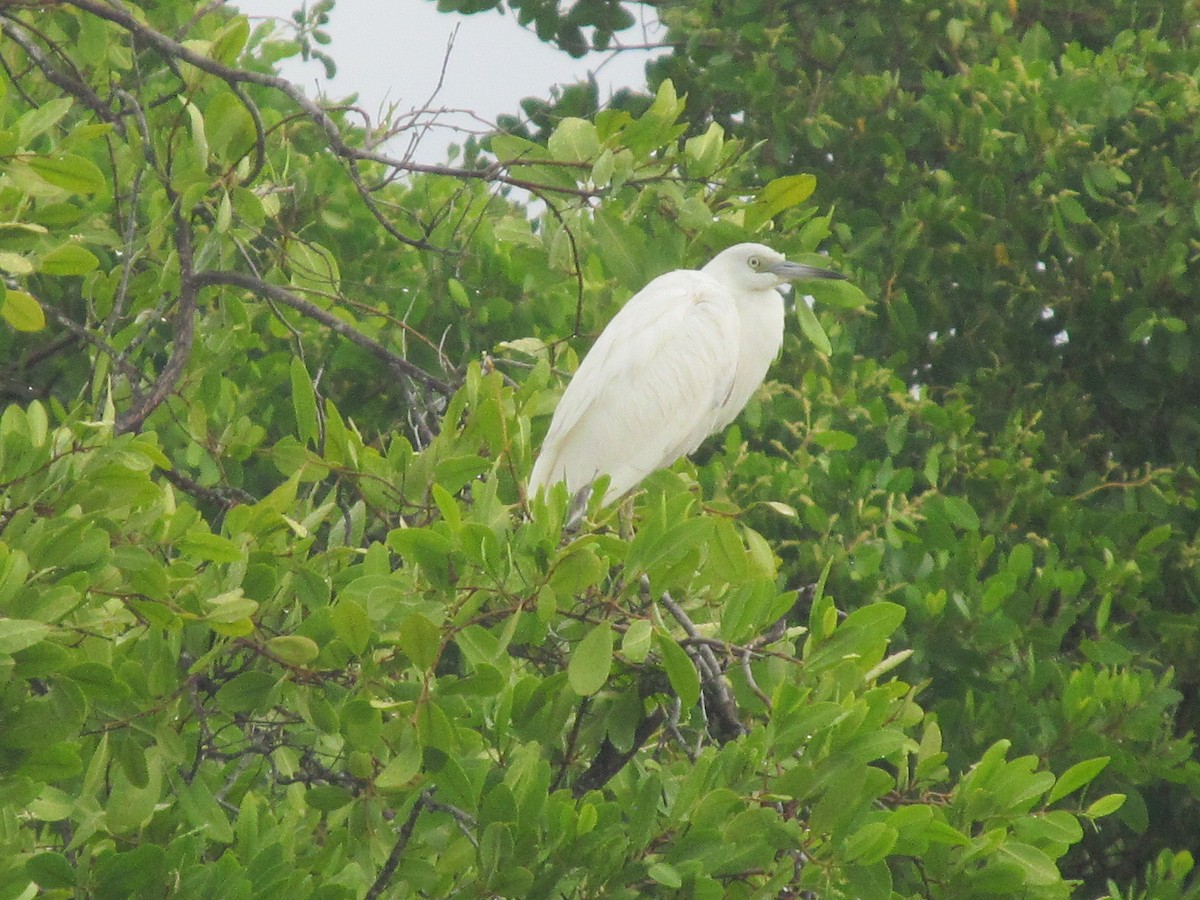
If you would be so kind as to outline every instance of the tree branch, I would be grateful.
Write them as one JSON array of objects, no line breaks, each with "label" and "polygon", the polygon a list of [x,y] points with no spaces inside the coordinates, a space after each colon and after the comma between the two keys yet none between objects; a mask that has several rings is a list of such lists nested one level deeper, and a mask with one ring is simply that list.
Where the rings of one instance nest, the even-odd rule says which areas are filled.
[{"label": "tree branch", "polygon": [[431,375],[413,363],[389,350],[384,346],[327,311],[280,286],[271,284],[253,276],[229,270],[209,270],[194,274],[192,281],[196,288],[217,285],[227,285],[243,288],[295,309],[302,314],[317,321],[361,347],[367,350],[399,374],[407,377],[444,396],[450,396],[454,391],[453,386]]},{"label": "tree branch", "polygon": [[[331,150],[345,160],[370,161],[398,170],[501,183],[528,190],[571,195],[585,198],[595,196],[596,190],[538,183],[514,177],[504,171],[509,165],[522,163],[499,162],[482,169],[477,169],[423,164],[347,144],[338,125],[320,105],[307,97],[299,87],[279,76],[235,68],[198,53],[144,24],[122,9],[97,0],[64,0],[67,4],[120,26],[169,57],[184,61],[231,84],[250,83],[280,91],[290,98],[325,134]],[[544,164],[556,164],[548,159]]]},{"label": "tree branch", "polygon": [[702,689],[716,715],[715,729],[709,726],[715,737],[724,740],[746,733],[746,729],[741,720],[736,702],[723,675],[723,669],[712,650],[683,609],[665,590],[659,600],[682,627],[692,641],[686,648],[696,665],[701,678]]},{"label": "tree branch", "polygon": [[650,737],[662,724],[666,717],[661,708],[656,708],[651,714],[642,719],[635,730],[632,743],[629,749],[623,752],[619,750],[605,737],[597,753],[589,767],[579,778],[572,787],[572,796],[579,798],[592,790],[596,790],[602,787],[623,768],[627,765]]}]

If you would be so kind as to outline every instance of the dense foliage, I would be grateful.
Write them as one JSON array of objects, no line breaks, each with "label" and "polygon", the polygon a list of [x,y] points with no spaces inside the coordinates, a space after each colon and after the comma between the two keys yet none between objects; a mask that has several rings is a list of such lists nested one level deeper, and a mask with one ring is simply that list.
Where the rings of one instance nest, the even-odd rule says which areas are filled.
[{"label": "dense foliage", "polygon": [[[1198,706],[1195,473],[1191,295],[1198,179],[1193,9],[1171,4],[1154,19],[963,2],[940,12],[692,3],[664,12],[677,50],[660,64],[654,94],[599,112],[583,90],[538,108],[541,129],[468,147],[462,167],[422,167],[389,155],[386,131],[424,128],[421,117],[374,124],[354,107],[321,108],[271,72],[274,62],[320,43],[319,21],[254,29],[231,8],[70,0],[47,8],[1,7],[0,392],[0,896],[474,896],[1193,897],[1200,776],[1191,732]],[[562,534],[563,496],[527,499],[522,486],[565,374],[616,307],[651,276],[753,236],[799,259],[824,247],[866,292],[824,284],[812,310],[802,301],[773,379],[729,433],[643,486],[628,522],[595,506],[580,533]],[[609,2],[516,4],[547,39],[605,44],[629,17]]]}]

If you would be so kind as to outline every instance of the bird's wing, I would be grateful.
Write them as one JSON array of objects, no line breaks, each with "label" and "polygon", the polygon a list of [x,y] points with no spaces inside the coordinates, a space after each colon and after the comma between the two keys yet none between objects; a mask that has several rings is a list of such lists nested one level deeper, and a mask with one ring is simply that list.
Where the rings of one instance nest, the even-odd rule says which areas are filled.
[{"label": "bird's wing", "polygon": [[694,450],[710,432],[717,411],[728,397],[736,371],[739,342],[739,319],[733,297],[718,281],[699,271],[676,271],[657,278],[635,295],[609,323],[585,358],[562,396],[530,480],[530,492],[566,479],[572,493],[602,474],[611,475],[606,501],[619,496],[655,470]]}]

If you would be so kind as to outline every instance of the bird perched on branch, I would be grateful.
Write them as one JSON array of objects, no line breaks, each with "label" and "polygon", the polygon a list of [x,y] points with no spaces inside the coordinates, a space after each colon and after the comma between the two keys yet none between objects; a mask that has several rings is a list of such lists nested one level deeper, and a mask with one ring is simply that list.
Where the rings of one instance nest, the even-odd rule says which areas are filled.
[{"label": "bird perched on branch", "polygon": [[529,481],[529,495],[565,480],[571,495],[577,495],[603,474],[610,476],[604,503],[618,499],[651,473],[694,451],[707,436],[726,427],[741,411],[760,384],[782,345],[785,303],[778,289],[787,283],[805,279],[842,279],[838,273],[788,261],[767,246],[745,242],[722,251],[700,270],[678,270],[659,276],[634,295],[608,324],[582,362],[559,402]]}]

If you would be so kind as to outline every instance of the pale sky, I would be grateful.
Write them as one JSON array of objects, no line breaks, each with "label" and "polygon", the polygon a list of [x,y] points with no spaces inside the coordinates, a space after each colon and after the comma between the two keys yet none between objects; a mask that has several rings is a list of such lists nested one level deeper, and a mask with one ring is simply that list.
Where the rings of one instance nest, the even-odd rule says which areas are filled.
[{"label": "pale sky", "polygon": [[[527,96],[548,97],[551,85],[573,83],[595,72],[602,100],[621,87],[641,87],[645,84],[644,66],[653,53],[633,50],[612,54],[596,54],[577,60],[543,42],[517,24],[513,16],[490,12],[467,16],[439,13],[430,0],[339,0],[325,29],[333,41],[323,48],[339,67],[334,81],[326,82],[320,63],[288,62],[281,73],[314,95],[322,93],[331,100],[358,93],[360,105],[374,117],[391,102],[403,113],[426,106],[438,83],[450,36],[458,29],[441,89],[429,107],[472,111],[490,123],[501,113],[520,113],[519,100]],[[448,145],[463,141],[464,133],[443,126],[422,139],[414,159],[428,163],[444,162]],[[234,0],[233,4],[250,17],[275,16],[288,19],[301,0]],[[651,19],[644,29],[637,27],[618,37],[631,44],[661,40],[662,29]],[[447,114],[438,118],[444,125],[483,131],[487,126],[465,114]],[[393,152],[402,152],[406,146],[392,146]]]}]

